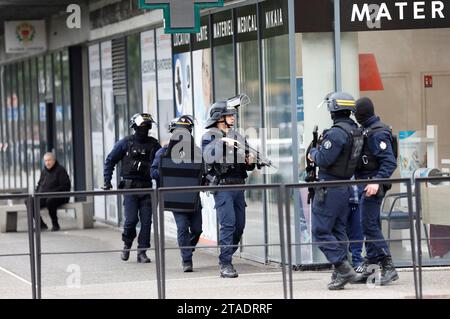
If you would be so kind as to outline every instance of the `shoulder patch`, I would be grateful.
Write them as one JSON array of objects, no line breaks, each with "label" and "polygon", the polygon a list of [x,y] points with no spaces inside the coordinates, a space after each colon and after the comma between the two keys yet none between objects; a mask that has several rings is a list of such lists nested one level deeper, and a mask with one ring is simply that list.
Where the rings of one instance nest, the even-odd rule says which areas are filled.
[{"label": "shoulder patch", "polygon": [[387,146],[386,142],[382,141],[381,141],[379,145],[380,149],[382,150],[386,150]]},{"label": "shoulder patch", "polygon": [[324,149],[328,150],[329,149],[332,147],[332,142],[329,140],[324,140],[323,145]]}]

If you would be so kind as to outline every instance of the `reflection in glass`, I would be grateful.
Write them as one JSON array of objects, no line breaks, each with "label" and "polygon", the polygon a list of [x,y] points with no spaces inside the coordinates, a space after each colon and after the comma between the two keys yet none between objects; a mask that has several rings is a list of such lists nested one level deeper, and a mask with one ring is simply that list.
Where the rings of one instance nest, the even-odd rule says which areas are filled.
[{"label": "reflection in glass", "polygon": [[[288,35],[284,35],[263,40],[264,93],[265,107],[265,126],[267,130],[267,153],[269,157],[273,154],[277,155],[278,169],[276,173],[267,175],[267,184],[292,182],[292,134],[290,102],[289,57]],[[269,228],[268,232],[270,244],[279,244],[279,239],[278,218],[277,211],[278,195],[273,191],[268,191],[268,222]],[[273,246],[269,246],[269,258],[279,260],[280,256],[280,252],[279,247]]]},{"label": "reflection in glass", "polygon": [[235,95],[235,82],[234,61],[233,44],[221,45],[223,46],[214,47],[214,77],[215,97],[215,101],[225,100]]},{"label": "reflection in glass", "polygon": [[[262,139],[263,138],[261,128],[262,121],[261,117],[259,63],[257,56],[258,50],[258,41],[254,40],[237,44],[237,68],[239,93],[245,94],[250,98],[251,103],[239,109],[239,128],[245,132],[249,137],[248,141],[251,146],[261,151]],[[246,190],[246,230],[243,237],[243,243],[249,245],[265,244],[264,227],[264,201],[263,190]],[[265,247],[244,247],[243,252],[264,262],[265,260]],[[263,184],[264,180],[260,170],[256,169],[248,174],[247,184]]]}]

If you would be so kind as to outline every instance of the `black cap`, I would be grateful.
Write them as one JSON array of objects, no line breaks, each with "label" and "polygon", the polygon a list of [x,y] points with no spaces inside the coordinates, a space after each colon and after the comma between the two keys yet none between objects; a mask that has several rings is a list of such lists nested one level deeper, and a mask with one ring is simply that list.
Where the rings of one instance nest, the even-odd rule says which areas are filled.
[{"label": "black cap", "polygon": [[356,109],[355,116],[357,121],[361,124],[363,123],[375,115],[374,111],[374,107],[372,101],[368,97],[364,97],[359,99],[356,101]]}]

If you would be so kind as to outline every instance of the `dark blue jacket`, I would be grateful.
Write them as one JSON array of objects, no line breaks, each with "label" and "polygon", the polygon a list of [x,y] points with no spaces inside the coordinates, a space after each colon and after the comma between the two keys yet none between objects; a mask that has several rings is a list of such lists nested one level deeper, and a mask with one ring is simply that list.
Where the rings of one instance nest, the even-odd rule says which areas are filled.
[{"label": "dark blue jacket", "polygon": [[[134,136],[129,136],[120,140],[114,145],[113,150],[109,154],[106,159],[104,165],[104,183],[106,184],[111,182],[112,176],[114,169],[118,162],[124,158],[128,151],[129,143],[129,139]],[[151,176],[124,176],[121,171],[120,177],[127,179],[132,179],[146,181],[151,181]],[[154,153],[162,147],[157,140],[152,137],[148,137],[148,143],[153,144]],[[151,161],[152,163],[154,156],[152,156]]]},{"label": "dark blue jacket", "polygon": [[[358,170],[354,173],[357,179],[373,178],[375,179],[390,178],[394,172],[397,166],[397,161],[394,155],[392,144],[392,136],[390,132],[386,130],[379,130],[367,137],[368,147],[377,160],[379,164],[378,170],[370,171]],[[379,116],[373,116],[363,124],[363,128],[369,128],[379,126],[381,122]]]},{"label": "dark blue jacket", "polygon": [[[319,180],[336,180],[343,179],[326,173],[322,170],[320,168],[327,168],[332,166],[337,160],[344,150],[344,146],[350,142],[348,135],[345,131],[340,128],[332,127],[324,132],[322,141],[318,148],[312,148],[310,151],[311,156],[313,157],[314,161],[319,168],[318,176]],[[352,119],[344,117],[340,117],[335,120],[335,123],[342,122],[346,122],[357,128],[358,126]]]},{"label": "dark blue jacket", "polygon": [[155,179],[158,183],[159,181],[160,176],[159,173],[159,166],[163,153],[167,150],[168,146],[169,145],[165,145],[156,152],[155,157],[152,164],[151,169],[151,178]]}]

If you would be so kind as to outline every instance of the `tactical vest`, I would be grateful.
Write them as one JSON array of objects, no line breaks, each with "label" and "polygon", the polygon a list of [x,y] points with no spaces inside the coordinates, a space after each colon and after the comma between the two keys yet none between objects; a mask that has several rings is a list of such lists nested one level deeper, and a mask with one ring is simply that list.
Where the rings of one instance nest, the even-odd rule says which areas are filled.
[{"label": "tactical vest", "polygon": [[349,123],[345,122],[339,122],[331,126],[339,128],[346,132],[348,139],[348,143],[345,144],[343,150],[336,161],[332,166],[325,168],[319,168],[324,172],[331,175],[339,178],[343,178],[348,179],[352,177],[359,161],[363,146],[364,141],[361,129],[353,126]]},{"label": "tactical vest", "polygon": [[374,171],[379,169],[379,163],[376,157],[375,157],[370,149],[368,141],[373,134],[380,131],[385,131],[389,132],[390,137],[395,158],[397,158],[397,145],[396,140],[393,135],[391,128],[383,123],[379,122],[375,125],[370,127],[363,130],[364,144],[360,160],[358,161],[358,165],[357,169],[363,171]]},{"label": "tactical vest", "polygon": [[[195,144],[193,140],[186,142],[175,142],[171,141],[166,151],[162,154],[159,167],[160,183],[160,187],[172,187],[195,186],[200,186],[202,181],[203,169],[201,150]],[[164,208],[171,211],[180,212],[193,212],[197,211],[200,201],[199,192],[185,192],[181,193],[165,193],[164,198]],[[176,145],[176,149],[172,148]]]},{"label": "tactical vest", "polygon": [[127,142],[128,144],[127,152],[125,156],[122,160],[122,176],[127,177],[133,177],[146,178],[150,179],[150,170],[152,162],[154,158],[156,141],[154,138],[150,137],[144,141],[139,141],[134,135],[129,137]]},{"label": "tactical vest", "polygon": [[[223,142],[222,154],[221,163],[206,164],[206,171],[220,179],[231,177],[238,177],[244,179],[248,177],[245,167],[245,151],[240,150],[235,148],[231,149]],[[220,130],[215,133],[220,132],[223,136],[240,141],[240,142],[244,141],[247,143],[245,139],[238,132],[234,130],[230,130],[225,136]],[[208,132],[212,135],[213,129]],[[232,154],[228,154],[227,152],[232,152]]]}]

